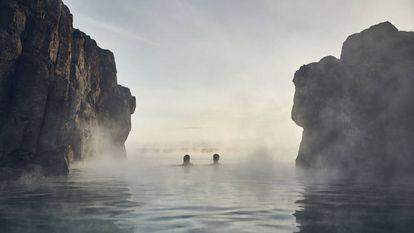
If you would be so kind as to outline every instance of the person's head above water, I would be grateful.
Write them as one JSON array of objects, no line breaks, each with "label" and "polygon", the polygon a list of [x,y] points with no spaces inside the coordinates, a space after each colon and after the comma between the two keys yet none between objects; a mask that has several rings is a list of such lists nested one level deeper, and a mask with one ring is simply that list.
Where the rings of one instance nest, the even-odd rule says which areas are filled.
[{"label": "person's head above water", "polygon": [[190,163],[190,155],[186,154],[183,158],[183,165],[189,165]]},{"label": "person's head above water", "polygon": [[219,154],[214,154],[213,156],[213,160],[214,164],[218,164],[218,162],[220,158]]}]

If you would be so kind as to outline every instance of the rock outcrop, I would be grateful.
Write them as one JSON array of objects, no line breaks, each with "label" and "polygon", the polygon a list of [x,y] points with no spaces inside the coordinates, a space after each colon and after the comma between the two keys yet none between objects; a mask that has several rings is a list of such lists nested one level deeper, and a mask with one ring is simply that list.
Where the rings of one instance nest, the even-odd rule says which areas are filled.
[{"label": "rock outcrop", "polygon": [[384,22],[351,36],[344,42],[340,59],[329,56],[324,58],[318,62],[302,66],[295,74],[294,81],[296,88],[292,113],[292,119],[304,129],[296,164],[300,167],[317,169],[332,168],[348,174],[356,174],[363,172],[374,174],[384,174],[388,176],[403,174],[414,174],[414,41],[414,32],[408,32],[400,31],[389,22]]},{"label": "rock outcrop", "polygon": [[125,157],[124,143],[131,128],[131,116],[135,108],[135,99],[127,88],[118,85],[114,57],[110,51],[99,48],[94,40],[82,32],[73,28],[71,12],[60,0],[1,0],[0,5],[0,167],[7,170],[25,170],[36,169],[47,175],[59,175],[68,173],[69,163],[93,156],[97,156],[106,151],[116,156]]}]

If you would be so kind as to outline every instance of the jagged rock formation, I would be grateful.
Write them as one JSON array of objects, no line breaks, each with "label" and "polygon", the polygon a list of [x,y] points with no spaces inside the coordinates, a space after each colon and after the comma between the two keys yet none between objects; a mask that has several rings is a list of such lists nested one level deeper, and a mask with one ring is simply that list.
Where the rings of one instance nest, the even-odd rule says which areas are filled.
[{"label": "jagged rock formation", "polygon": [[413,173],[414,161],[414,32],[406,32],[400,31],[389,22],[384,22],[347,38],[343,45],[341,58],[337,59],[331,56],[325,57],[321,61],[302,66],[295,74],[294,81],[296,88],[292,113],[292,119],[304,129],[303,136],[296,162],[297,166],[308,168],[333,168],[349,174],[364,172],[382,173],[388,175],[396,175],[404,173]]},{"label": "jagged rock formation", "polygon": [[0,168],[24,170],[38,168],[46,175],[66,174],[71,161],[81,160],[86,157],[99,154],[104,151],[121,156],[125,156],[124,144],[131,127],[130,117],[135,108],[135,99],[128,89],[117,84],[116,70],[114,56],[110,51],[99,48],[94,40],[79,30],[73,29],[71,12],[60,0],[1,0],[0,5]]}]

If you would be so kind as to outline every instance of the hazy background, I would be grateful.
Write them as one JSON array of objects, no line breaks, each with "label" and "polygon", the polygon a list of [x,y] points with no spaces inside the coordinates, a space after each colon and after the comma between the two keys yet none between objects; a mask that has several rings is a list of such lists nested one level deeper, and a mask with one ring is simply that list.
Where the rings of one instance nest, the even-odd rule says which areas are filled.
[{"label": "hazy background", "polygon": [[64,0],[74,14],[74,25],[93,37],[101,47],[114,51],[117,65],[119,83],[128,87],[137,98],[137,111],[132,117],[133,128],[127,143],[127,149],[130,156],[138,155],[145,148],[151,150],[161,148],[165,152],[182,153],[191,149],[209,153],[215,151],[237,155],[237,149],[269,150],[277,160],[292,163],[295,159],[301,136],[301,129],[290,120],[290,113],[293,102],[294,87],[292,81],[294,73],[301,65],[316,61],[327,55],[339,57],[342,43],[348,35],[358,32],[374,24],[388,20],[401,30],[414,30],[414,0],[315,0],[311,1],[301,0],[139,0]]}]

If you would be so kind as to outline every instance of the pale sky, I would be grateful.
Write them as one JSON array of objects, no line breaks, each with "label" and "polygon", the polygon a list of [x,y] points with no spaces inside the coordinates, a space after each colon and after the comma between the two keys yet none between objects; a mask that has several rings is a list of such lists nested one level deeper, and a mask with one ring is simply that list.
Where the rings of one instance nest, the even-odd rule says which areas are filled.
[{"label": "pale sky", "polygon": [[117,65],[119,83],[130,88],[137,99],[137,111],[132,117],[133,128],[127,143],[128,152],[147,144],[165,145],[182,147],[200,143],[215,147],[226,145],[230,147],[264,145],[273,149],[279,160],[294,161],[303,131],[290,120],[290,113],[293,102],[294,87],[292,81],[294,73],[301,65],[316,61],[329,54],[339,57],[343,41],[350,35],[380,22],[389,21],[401,30],[414,31],[414,0],[237,0],[64,0],[74,16],[74,26],[85,32],[97,41],[98,45],[114,52]]}]

